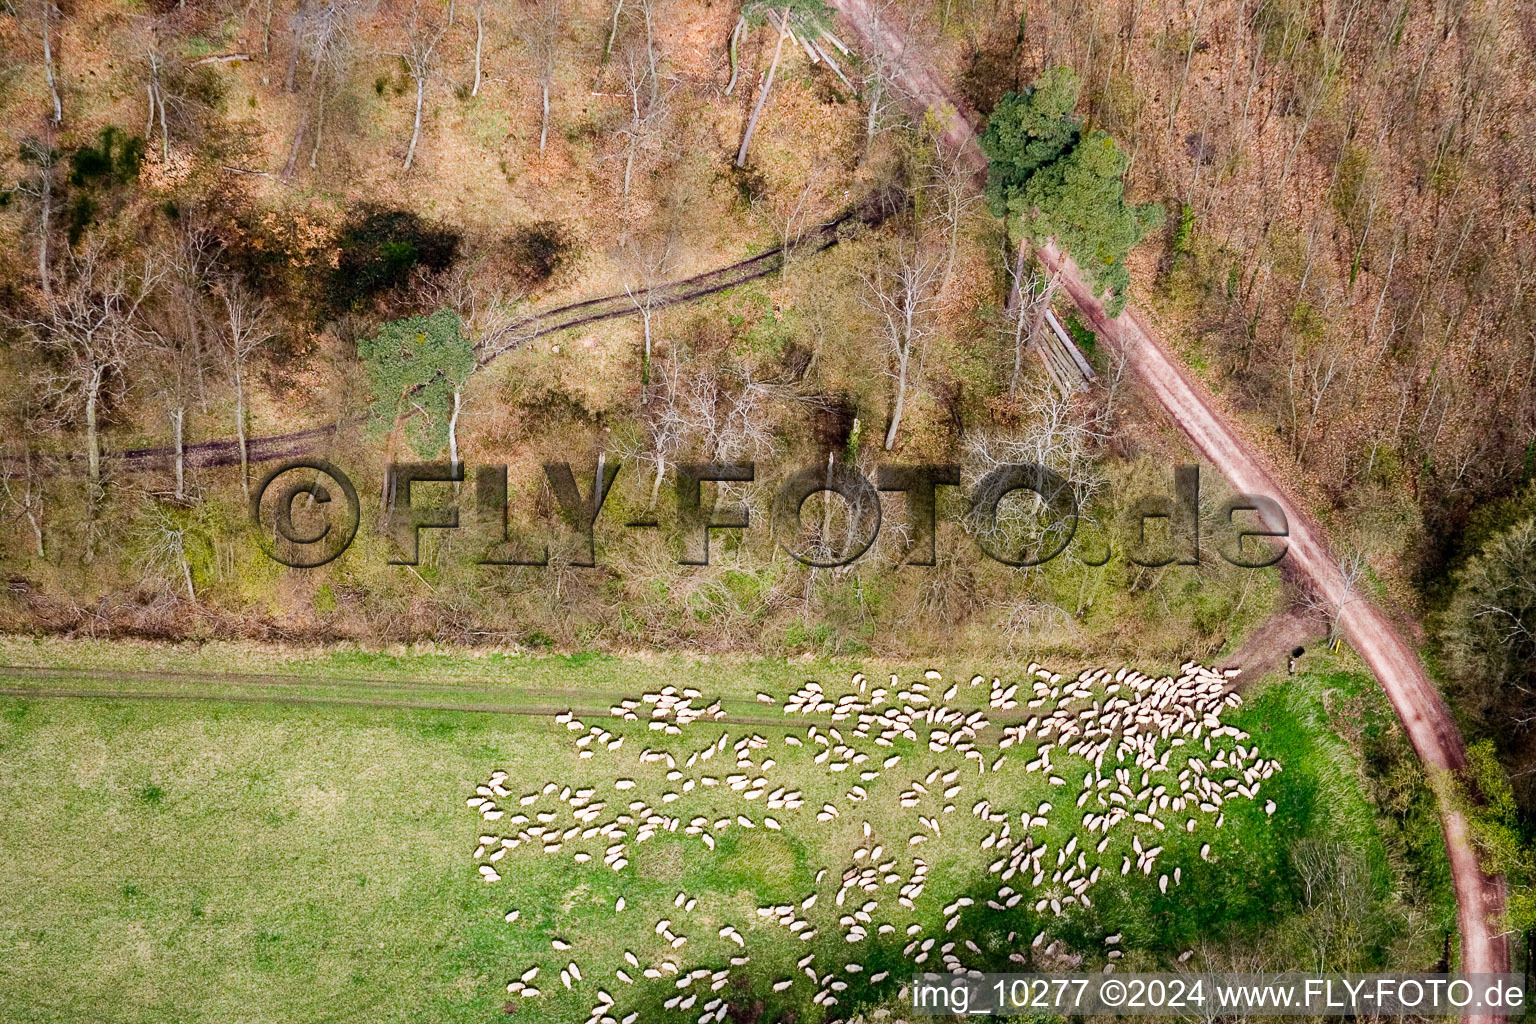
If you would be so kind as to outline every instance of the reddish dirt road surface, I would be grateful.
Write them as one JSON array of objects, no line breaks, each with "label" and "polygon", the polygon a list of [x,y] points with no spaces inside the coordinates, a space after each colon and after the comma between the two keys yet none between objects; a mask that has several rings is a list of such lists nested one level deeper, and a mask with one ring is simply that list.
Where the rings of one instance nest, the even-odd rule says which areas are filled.
[{"label": "reddish dirt road surface", "polygon": [[[1287,521],[1290,566],[1337,614],[1340,629],[1379,680],[1428,773],[1435,791],[1458,904],[1458,924],[1462,939],[1462,973],[1502,973],[1510,971],[1510,948],[1503,927],[1506,897],[1504,878],[1483,872],[1476,857],[1466,817],[1458,807],[1448,776],[1466,766],[1465,745],[1447,706],[1412,647],[1379,609],[1349,586],[1320,528],[1292,500],[1252,446],[1245,443],[1214,409],[1206,392],[1188,377],[1143,318],[1132,307],[1111,319],[1072,261],[1050,245],[1037,251],[1048,269],[1061,271],[1061,283],[1097,333],[1116,349],[1198,451],[1240,492],[1274,498]],[[840,0],[841,23],[866,51],[879,50],[894,64],[893,78],[912,106],[932,112],[945,127],[944,140],[983,175],[987,162],[977,146],[972,116],[944,79],[906,39],[895,18],[885,18],[872,0]]]}]

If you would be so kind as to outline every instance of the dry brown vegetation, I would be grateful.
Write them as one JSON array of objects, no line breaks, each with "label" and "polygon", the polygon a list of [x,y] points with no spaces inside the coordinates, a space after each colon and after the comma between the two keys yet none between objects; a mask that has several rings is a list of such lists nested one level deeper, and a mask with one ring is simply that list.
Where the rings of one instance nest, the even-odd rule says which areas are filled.
[{"label": "dry brown vegetation", "polygon": [[[1273,601],[1273,581],[1128,568],[1021,573],[977,560],[958,505],[942,507],[938,569],[902,569],[901,500],[891,496],[882,540],[859,570],[806,570],[777,554],[767,533],[770,482],[742,489],[758,524],[740,551],[729,533],[714,538],[722,566],[685,571],[662,534],[611,531],[602,569],[475,570],[462,537],[428,541],[420,568],[390,567],[374,507],[354,551],[327,571],[283,573],[246,538],[240,470],[165,462],[153,474],[122,471],[112,452],[341,424],[322,450],[355,473],[367,504],[381,493],[381,445],[351,420],[370,402],[355,346],[384,320],[445,307],[458,311],[472,340],[505,339],[517,316],[598,294],[630,294],[637,315],[523,343],[469,378],[453,437],[467,465],[510,464],[513,508],[554,513],[538,464],[568,458],[587,481],[599,454],[625,459],[613,519],[665,506],[678,460],[755,459],[769,478],[838,453],[869,475],[880,461],[964,460],[969,477],[1030,434],[1047,453],[1070,434],[1094,492],[1165,488],[1177,450],[1100,357],[1101,385],[1087,398],[1063,404],[1030,366],[1014,371],[1023,317],[1003,311],[1010,283],[1001,232],[932,142],[935,127],[902,118],[882,55],[838,57],[860,93],[788,45],[744,168],[732,167],[778,33],[742,33],[737,86],[726,95],[735,8],[671,2],[49,4],[28,0],[0,21],[7,57],[0,111],[9,127],[3,392],[7,462],[4,620],[12,627],[373,637],[446,636],[560,643],[909,650],[933,643],[1108,645],[1208,654]],[[1134,295],[1354,548],[1403,601],[1414,572],[1455,556],[1454,528],[1478,502],[1508,493],[1529,468],[1536,406],[1529,292],[1531,93],[1522,51],[1536,24],[1498,6],[1197,1],[1155,10],[1140,0],[1018,6],[956,1],[887,10],[937,54],[980,111],[1053,64],[1071,64],[1085,83],[1083,114],[1131,153],[1130,191],[1169,202],[1168,233],[1136,253]],[[830,250],[792,255],[768,278],[687,306],[653,307],[645,289],[805,237],[856,202],[879,212]],[[81,359],[56,319],[97,266],[123,285],[110,310],[113,352]],[[420,260],[391,277],[377,225],[405,215]],[[91,367],[104,367],[96,427],[84,415]],[[98,480],[87,473],[93,432],[104,455]],[[1179,624],[1149,639],[1143,624],[1168,616]]]}]

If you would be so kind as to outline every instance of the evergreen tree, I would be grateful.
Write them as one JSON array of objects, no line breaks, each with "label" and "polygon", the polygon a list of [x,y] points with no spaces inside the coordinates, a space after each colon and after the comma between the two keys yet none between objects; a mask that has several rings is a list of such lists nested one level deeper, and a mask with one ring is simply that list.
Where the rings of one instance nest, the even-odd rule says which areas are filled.
[{"label": "evergreen tree", "polygon": [[1000,101],[990,117],[980,144],[990,161],[987,197],[994,216],[1006,217],[1009,197],[1023,188],[1038,170],[1055,162],[1076,145],[1079,135],[1079,121],[1073,113],[1079,91],[1078,78],[1069,68],[1057,67],[1046,71],[1022,93],[1008,93]]},{"label": "evergreen tree", "polygon": [[992,114],[980,144],[990,159],[988,201],[995,215],[1006,217],[1011,235],[1041,245],[1053,239],[1077,262],[1099,294],[1108,293],[1107,311],[1114,316],[1124,308],[1129,279],[1126,263],[1130,250],[1163,221],[1164,211],[1160,203],[1132,205],[1125,201],[1123,176],[1129,162],[1112,138],[1102,131],[1083,132],[1073,111],[1079,91],[1078,79],[1069,68],[1047,70],[1024,94],[1007,94]]}]

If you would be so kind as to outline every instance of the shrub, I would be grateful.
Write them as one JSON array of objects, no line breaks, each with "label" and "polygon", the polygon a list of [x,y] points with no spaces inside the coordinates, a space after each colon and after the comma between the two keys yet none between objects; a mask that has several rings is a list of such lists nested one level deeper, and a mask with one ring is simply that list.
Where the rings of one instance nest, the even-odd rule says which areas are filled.
[{"label": "shrub", "polygon": [[328,304],[336,312],[358,309],[371,300],[404,284],[418,267],[436,273],[448,269],[456,257],[460,239],[457,233],[430,226],[410,211],[370,209],[342,229],[336,240],[339,253],[337,264],[330,278]]},{"label": "shrub", "polygon": [[574,246],[565,229],[556,221],[544,220],[519,228],[507,241],[509,263],[508,274],[515,283],[525,289],[545,283],[570,262],[574,252]]}]

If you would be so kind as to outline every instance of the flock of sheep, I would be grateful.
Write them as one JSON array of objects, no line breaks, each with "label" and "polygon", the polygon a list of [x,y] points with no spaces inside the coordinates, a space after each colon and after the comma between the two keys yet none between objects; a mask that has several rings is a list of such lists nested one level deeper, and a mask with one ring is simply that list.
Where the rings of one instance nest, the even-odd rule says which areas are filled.
[{"label": "flock of sheep", "polygon": [[[931,864],[919,848],[935,843],[940,858],[982,858],[999,884],[987,907],[1000,913],[1026,904],[1040,918],[1092,905],[1091,891],[1106,870],[1157,876],[1161,892],[1183,883],[1183,865],[1164,867],[1166,833],[1222,828],[1231,801],[1253,801],[1280,764],[1260,756],[1245,732],[1220,720],[1223,711],[1240,703],[1226,675],[1188,662],[1177,677],[1154,678],[1129,670],[1092,669],[1070,680],[1032,664],[1022,685],[974,676],[964,688],[929,670],[920,681],[879,686],[857,673],[841,695],[808,681],[782,702],[788,729],[773,742],[756,730],[734,735],[722,705],[692,688],[667,687],[612,706],[610,718],[644,725],[659,741],[630,756],[619,753],[636,726],[588,724],[565,711],[554,722],[574,734],[577,759],[605,756],[613,761],[612,793],[552,781],[518,794],[505,770],[493,773],[466,802],[499,831],[480,835],[474,857],[486,882],[499,882],[498,862],[514,851],[532,851],[625,872],[635,846],[665,834],[712,850],[730,832],[853,828],[851,854],[826,887],[830,868],[817,871],[812,891],[797,901],[758,907],[756,930],[777,929],[806,944],[833,928],[849,947],[900,930],[912,969],[966,971],[961,955],[981,952],[972,942],[940,941],[913,918],[936,920],[925,897]],[[611,987],[666,979],[677,989],[662,1005],[707,1024],[725,1019],[731,970],[749,964],[748,934],[729,922],[711,931],[738,949],[703,957],[713,966],[685,967],[686,923],[699,899],[680,890],[667,913],[650,925],[661,946],[644,962],[630,949],[608,983],[586,977],[566,937],[549,940],[561,986],[596,988],[589,1019],[606,1024],[635,1024],[639,1011],[620,1017]],[[771,982],[780,993],[808,979],[816,1005],[831,1009],[864,967],[855,956],[827,967],[825,943],[797,959],[795,970]],[[977,830],[949,818],[965,803],[984,834],[973,853],[953,848],[956,835]],[[533,965],[508,984],[507,991],[526,999],[541,997],[541,965]],[[973,898],[961,895],[941,907],[943,933],[954,932]],[[989,774],[1035,774],[1045,785],[987,786]],[[661,775],[642,783],[622,770],[625,756]],[[808,802],[800,786],[840,791],[840,799]],[[901,773],[894,807],[878,784]],[[705,732],[701,745],[667,740]],[[759,692],[757,703],[775,707],[778,698]],[[866,980],[878,985],[890,972],[876,970]],[[1023,806],[1006,794],[1033,792]],[[986,701],[966,693],[986,684]],[[621,895],[613,911],[623,916],[628,905]],[[1214,859],[1209,841],[1198,856]]]}]

